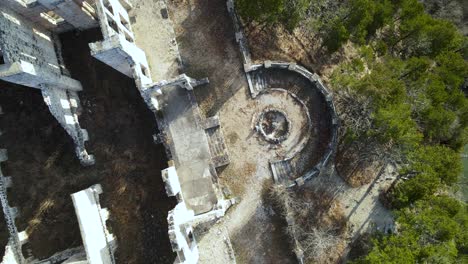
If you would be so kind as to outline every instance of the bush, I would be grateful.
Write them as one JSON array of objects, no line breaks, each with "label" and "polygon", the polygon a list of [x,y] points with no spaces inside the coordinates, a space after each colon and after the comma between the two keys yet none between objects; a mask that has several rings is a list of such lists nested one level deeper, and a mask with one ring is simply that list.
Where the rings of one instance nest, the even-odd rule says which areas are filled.
[{"label": "bush", "polygon": [[466,235],[466,220],[468,216],[466,212],[466,204],[460,202],[455,199],[445,196],[437,196],[416,202],[414,207],[406,208],[397,213],[397,221],[400,225],[398,233],[387,236],[381,235],[377,235],[373,241],[373,247],[369,254],[358,259],[355,263],[454,263],[465,254],[462,250],[466,245],[466,241],[461,240],[467,236],[460,239],[459,234],[464,232]]}]

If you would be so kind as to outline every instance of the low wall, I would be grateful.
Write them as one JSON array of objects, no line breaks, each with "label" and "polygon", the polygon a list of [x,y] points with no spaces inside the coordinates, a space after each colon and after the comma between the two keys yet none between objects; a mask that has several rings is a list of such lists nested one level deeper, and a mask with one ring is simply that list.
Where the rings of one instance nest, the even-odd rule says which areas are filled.
[{"label": "low wall", "polygon": [[[227,8],[233,22],[236,38],[244,63],[244,70],[246,74],[251,95],[255,98],[259,93],[253,86],[249,72],[255,71],[264,68],[281,69],[296,72],[310,81],[321,93],[324,97],[332,119],[332,137],[330,142],[328,145],[326,153],[313,169],[308,171],[288,185],[288,187],[300,186],[304,184],[305,181],[309,180],[315,176],[319,175],[320,171],[328,164],[334,153],[337,145],[338,119],[333,101],[332,93],[325,86],[318,75],[309,71],[305,68],[295,63],[267,60],[260,64],[252,64],[247,42],[242,30],[242,26],[239,18],[235,10],[234,4],[234,0],[227,0]],[[271,166],[276,162],[281,162],[287,160],[272,161]]]},{"label": "low wall", "polygon": [[[6,250],[5,255],[3,258],[2,263],[16,263],[21,264],[26,263],[25,259],[22,254],[20,237],[17,228],[15,224],[15,219],[17,215],[17,209],[10,207],[8,202],[7,195],[7,190],[11,185],[11,178],[3,176],[0,167],[0,199],[4,215],[7,228],[10,236],[8,244],[9,250]],[[0,162],[8,161],[7,153],[6,149],[0,149]]]},{"label": "low wall", "polygon": [[116,242],[113,235],[109,233],[106,224],[109,214],[108,210],[100,207],[99,196],[102,192],[102,188],[98,183],[86,189],[71,195],[77,216],[82,238],[88,261],[91,264],[115,264],[114,253],[116,246]]}]

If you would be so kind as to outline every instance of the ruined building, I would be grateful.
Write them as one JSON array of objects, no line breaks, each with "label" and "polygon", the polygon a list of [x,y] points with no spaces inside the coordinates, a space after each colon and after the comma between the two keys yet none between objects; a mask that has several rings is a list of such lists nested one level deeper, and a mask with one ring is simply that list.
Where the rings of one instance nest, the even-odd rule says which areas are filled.
[{"label": "ruined building", "polygon": [[[241,76],[223,76],[223,84],[216,88],[217,75],[210,75],[212,87],[208,78],[194,79],[184,72],[172,23],[164,0],[148,0],[155,8],[139,22],[157,25],[156,30],[145,32],[155,44],[146,46],[144,41],[138,43],[139,30],[136,12],[131,0],[0,0],[0,80],[39,90],[50,112],[74,143],[77,158],[87,169],[100,167],[99,153],[85,144],[89,138],[101,141],[100,130],[94,130],[95,137],[80,126],[80,113],[85,112],[93,118],[92,111],[87,112],[87,93],[82,96],[84,105],[80,104],[80,91],[88,91],[86,86],[72,78],[64,63],[64,56],[70,68],[67,37],[60,42],[59,33],[77,34],[74,39],[88,45],[90,54],[85,61],[99,61],[99,67],[107,69],[135,85],[137,100],[141,96],[144,110],[150,109],[149,114],[157,131],[151,131],[151,141],[163,147],[168,161],[163,167],[150,167],[156,178],[160,170],[167,196],[174,197],[175,203],[157,214],[167,216],[168,235],[176,263],[195,263],[227,253],[212,254],[210,246],[219,251],[233,251],[227,229],[223,227],[211,228],[237,200],[230,199],[230,191],[219,186],[218,172],[221,176],[225,165],[252,162],[258,182],[269,177],[273,182],[292,188],[302,186],[326,170],[336,146],[338,121],[331,94],[317,75],[294,63],[278,61],[253,61],[232,0],[227,0],[226,18],[231,17],[234,30],[232,44],[240,47],[239,63],[232,63],[230,70],[242,70]],[[107,221],[112,218],[113,206],[105,203],[107,177],[99,178],[99,182],[85,183],[65,195],[73,205],[83,244],[57,253],[47,259],[41,259],[25,253],[24,245],[28,243],[28,233],[17,228],[15,220],[21,212],[9,203],[7,194],[15,193],[15,178],[4,176],[0,171],[0,198],[9,234],[9,240],[2,263],[115,263],[119,249],[117,231],[108,228]],[[194,90],[206,88],[222,90],[233,83],[246,89],[248,98],[242,100],[246,105],[241,110],[238,103],[228,110],[232,113],[218,111],[205,118],[196,100]],[[252,222],[259,231],[266,234],[267,218],[260,203],[260,188],[252,188],[251,197],[242,200],[240,206],[253,201],[252,214],[260,214],[258,222]],[[237,146],[225,140],[221,127],[220,115],[225,129],[229,126],[229,132],[239,132],[247,142],[241,152],[230,156],[227,147],[234,151]],[[102,80],[96,80],[95,88],[104,88],[106,100],[113,100],[114,90]],[[90,43],[78,32],[94,28],[100,35]],[[85,84],[91,71],[83,71],[81,76],[73,75]],[[0,150],[0,162],[8,161],[7,149]],[[200,235],[205,228],[217,234]],[[118,149],[112,161],[126,150]],[[235,171],[231,173],[244,176],[246,171]],[[156,225],[152,221],[141,233]],[[95,119],[86,125],[92,130]],[[297,257],[301,259],[301,250],[296,250]],[[121,131],[114,131],[118,141]],[[87,120],[87,114],[81,117],[84,124]],[[131,206],[136,207],[141,205],[138,200]],[[226,100],[235,99],[234,92]],[[198,50],[198,45],[186,45]],[[223,122],[227,119],[236,119],[232,122]],[[154,240],[146,243],[153,247]],[[104,122],[101,129],[110,125]],[[93,76],[97,79],[107,77]],[[125,159],[116,162],[125,163]]]},{"label": "ruined building", "polygon": [[[222,136],[218,117],[202,118],[193,94],[193,87],[209,83],[208,79],[195,80],[180,72],[177,77],[169,76],[156,80],[152,79],[145,52],[135,44],[135,37],[130,24],[129,12],[133,4],[128,0],[1,0],[0,7],[0,79],[34,89],[40,89],[45,103],[54,117],[72,139],[76,149],[76,154],[83,166],[90,166],[99,162],[86,149],[85,143],[91,135],[79,125],[79,115],[83,108],[79,99],[79,92],[87,88],[71,77],[63,62],[60,42],[57,34],[69,31],[100,28],[103,40],[89,44],[92,56],[125,75],[134,79],[136,86],[149,109],[154,112],[161,133],[154,136],[156,142],[163,143],[171,160],[167,169],[162,172],[168,195],[177,197],[178,205],[168,213],[169,234],[173,251],[177,253],[176,263],[197,263],[198,251],[192,225],[222,217],[233,201],[224,199],[213,179],[216,179],[216,167],[229,163],[229,158]],[[119,247],[105,225],[110,213],[99,205],[99,195],[106,195],[98,184],[71,195],[81,231],[83,246],[58,253],[47,260],[23,257],[22,245],[27,242],[27,234],[18,231],[15,225],[16,209],[9,206],[6,188],[14,188],[14,182],[0,174],[0,197],[10,236],[3,263],[115,263],[114,252]],[[6,150],[1,150],[1,161],[7,160]],[[180,114],[180,108],[191,109]]]}]

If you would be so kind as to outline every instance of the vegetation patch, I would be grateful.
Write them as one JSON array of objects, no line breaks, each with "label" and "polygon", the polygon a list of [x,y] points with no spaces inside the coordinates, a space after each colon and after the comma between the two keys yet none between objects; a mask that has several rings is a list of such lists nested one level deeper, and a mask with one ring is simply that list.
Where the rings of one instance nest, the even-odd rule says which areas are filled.
[{"label": "vegetation patch", "polygon": [[[416,0],[388,0],[308,1],[304,0],[282,1],[259,0],[255,1],[237,0],[237,7],[247,27],[254,28],[250,33],[269,32],[282,33],[272,38],[275,42],[284,41],[291,45],[275,43],[285,53],[294,52],[293,47],[306,50],[298,60],[307,62],[309,66],[324,70],[325,64],[316,61],[327,61],[330,74],[325,78],[334,92],[337,110],[341,123],[337,161],[338,172],[352,187],[370,183],[376,177],[380,167],[388,163],[396,164],[399,169],[398,175],[392,186],[381,195],[382,201],[397,214],[397,225],[393,234],[374,233],[366,250],[361,250],[364,256],[356,256],[358,263],[452,263],[465,260],[467,255],[466,218],[466,203],[451,198],[462,171],[460,155],[463,147],[468,143],[468,101],[462,88],[468,75],[468,38],[462,34],[453,22],[427,13],[425,6],[434,14],[444,14],[443,18],[448,18],[446,8],[442,13],[432,1],[424,1],[426,5]],[[315,222],[309,222],[314,226],[320,226]],[[274,29],[281,27],[286,31]],[[450,1],[453,6],[457,1]]]},{"label": "vegetation patch", "polygon": [[344,250],[344,237],[346,230],[346,218],[341,204],[325,190],[318,188],[310,189],[310,188],[294,191],[282,185],[276,185],[269,188],[270,192],[270,196],[275,206],[286,220],[288,224],[287,229],[287,233],[293,243],[295,252],[298,257],[302,257],[306,263],[334,263],[338,261]]}]

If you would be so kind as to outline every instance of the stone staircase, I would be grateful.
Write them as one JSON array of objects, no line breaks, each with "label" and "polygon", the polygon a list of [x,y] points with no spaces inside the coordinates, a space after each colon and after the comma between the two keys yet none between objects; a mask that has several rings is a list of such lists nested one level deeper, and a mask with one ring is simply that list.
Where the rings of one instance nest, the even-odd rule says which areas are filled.
[{"label": "stone staircase", "polygon": [[278,161],[270,162],[270,166],[272,171],[275,182],[278,183],[287,182],[293,172],[293,170],[289,160],[282,160]]},{"label": "stone staircase", "polygon": [[212,159],[213,165],[216,167],[220,167],[226,165],[230,163],[230,159],[221,129],[218,116],[216,116],[205,119],[204,124],[205,132],[208,140],[210,152]]},{"label": "stone staircase", "polygon": [[256,70],[258,71],[248,72],[247,75],[248,79],[249,78],[252,85],[250,86],[250,90],[251,94],[254,98],[265,89],[268,87],[267,83],[268,83],[262,70]]}]

